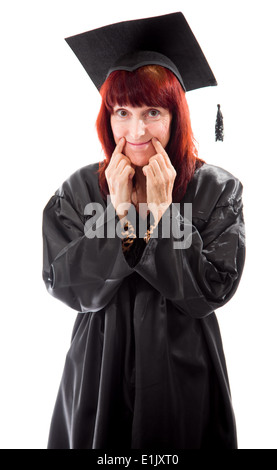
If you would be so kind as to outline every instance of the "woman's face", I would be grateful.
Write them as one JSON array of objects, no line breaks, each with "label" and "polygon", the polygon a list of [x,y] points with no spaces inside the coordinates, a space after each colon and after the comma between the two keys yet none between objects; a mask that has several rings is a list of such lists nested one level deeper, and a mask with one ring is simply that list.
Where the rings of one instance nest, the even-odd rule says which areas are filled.
[{"label": "woman's face", "polygon": [[151,140],[155,136],[165,149],[170,137],[170,127],[172,118],[171,113],[167,109],[159,107],[151,107],[145,106],[141,107],[123,106],[125,107],[115,106],[111,115],[111,127],[116,145],[123,136],[126,142],[123,153],[130,158],[133,165],[141,167],[147,165],[151,156],[155,155],[156,151],[153,146]]}]

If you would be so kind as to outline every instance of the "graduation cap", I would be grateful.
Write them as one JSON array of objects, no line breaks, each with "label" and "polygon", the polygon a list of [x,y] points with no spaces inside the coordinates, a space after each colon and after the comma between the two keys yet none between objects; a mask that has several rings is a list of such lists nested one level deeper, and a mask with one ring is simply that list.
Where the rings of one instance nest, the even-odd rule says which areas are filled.
[{"label": "graduation cap", "polygon": [[[81,63],[98,90],[99,90],[108,76],[115,70],[133,71],[145,65],[160,65],[172,71],[180,82],[184,90],[188,91],[204,87],[218,85],[214,75],[201,49],[182,12],[178,12],[160,16],[120,22],[102,27],[66,38],[65,39]],[[215,134],[220,138],[220,133]]]}]

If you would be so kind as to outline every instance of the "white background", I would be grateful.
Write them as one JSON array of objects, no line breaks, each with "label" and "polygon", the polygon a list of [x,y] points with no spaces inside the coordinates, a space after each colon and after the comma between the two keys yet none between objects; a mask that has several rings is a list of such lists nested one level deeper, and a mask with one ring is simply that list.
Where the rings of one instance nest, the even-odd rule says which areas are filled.
[{"label": "white background", "polygon": [[[276,449],[277,391],[276,364],[277,354],[276,261],[276,129],[276,63],[275,2],[271,0],[258,1],[254,0],[182,0],[138,2],[134,1],[54,0],[2,0],[0,9],[1,69],[0,75],[1,149],[1,330],[0,447],[5,449],[33,449],[46,447],[50,421],[76,313],[47,294],[41,277],[42,261],[41,226],[42,210],[51,195],[70,174],[80,167],[103,159],[96,135],[95,122],[100,102],[98,92],[64,40],[69,36],[114,22],[183,11],[217,78],[220,86],[187,93],[194,133],[199,143],[199,154],[206,161],[223,167],[239,177],[244,185],[244,207],[247,235],[247,259],[241,284],[234,298],[218,312],[229,373],[238,429],[239,447],[243,449]],[[221,103],[225,122],[225,143],[214,143],[214,125],[217,103]]]}]

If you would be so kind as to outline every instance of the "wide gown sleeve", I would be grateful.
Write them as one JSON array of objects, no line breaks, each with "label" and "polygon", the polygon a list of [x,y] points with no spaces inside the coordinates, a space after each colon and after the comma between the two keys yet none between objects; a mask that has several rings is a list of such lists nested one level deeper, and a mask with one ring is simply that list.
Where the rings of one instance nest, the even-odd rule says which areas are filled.
[{"label": "wide gown sleeve", "polygon": [[[185,249],[176,248],[174,234],[180,232],[180,224],[187,223],[180,213],[170,207],[161,219],[140,260],[134,269],[169,301],[173,302],[181,311],[195,318],[205,317],[226,303],[234,294],[240,281],[245,259],[245,242],[242,197],[242,185],[235,177],[227,176],[223,171],[217,179],[212,175],[206,174],[193,198],[192,222],[190,228],[191,238]],[[161,227],[164,222],[171,227],[170,236],[166,238],[161,235]]]},{"label": "wide gown sleeve", "polygon": [[[75,202],[81,199],[77,189],[68,196],[64,190],[60,190],[50,199],[43,212],[43,278],[49,293],[65,303],[72,308],[80,312],[97,311],[105,307],[112,298],[125,277],[129,275],[132,271],[124,257],[121,246],[122,242],[121,238],[116,235],[112,238],[102,237],[88,238],[84,232],[84,219]],[[108,219],[104,211],[103,221],[104,227],[107,223]]]}]

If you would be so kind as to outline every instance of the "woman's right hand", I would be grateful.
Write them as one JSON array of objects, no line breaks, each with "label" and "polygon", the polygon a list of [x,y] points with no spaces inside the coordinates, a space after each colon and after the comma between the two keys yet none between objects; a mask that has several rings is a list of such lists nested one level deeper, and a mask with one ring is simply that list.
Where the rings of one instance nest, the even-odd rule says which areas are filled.
[{"label": "woman's right hand", "polygon": [[109,164],[105,171],[106,180],[108,184],[111,201],[117,213],[120,218],[124,216],[130,207],[132,192],[132,179],[135,173],[134,169],[131,165],[130,159],[122,153],[125,143],[125,139],[123,136],[119,141],[113,153]]}]

